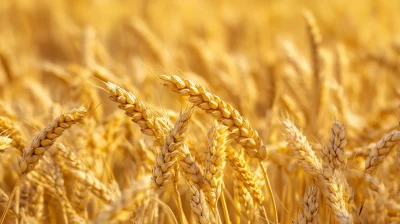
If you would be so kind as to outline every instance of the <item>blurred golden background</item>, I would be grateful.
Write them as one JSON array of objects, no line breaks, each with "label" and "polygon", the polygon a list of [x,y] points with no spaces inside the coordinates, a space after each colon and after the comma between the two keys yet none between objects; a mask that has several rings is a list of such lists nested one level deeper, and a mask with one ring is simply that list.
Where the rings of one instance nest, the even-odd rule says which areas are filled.
[{"label": "blurred golden background", "polygon": [[[10,119],[13,127],[0,125],[0,134],[8,137],[15,142],[1,154],[0,187],[3,191],[0,206],[3,211],[15,185],[19,184],[5,223],[74,223],[70,216],[75,213],[86,223],[172,223],[171,211],[179,222],[201,222],[189,206],[193,193],[183,178],[176,184],[183,206],[182,212],[176,202],[172,185],[157,195],[151,182],[157,157],[160,153],[160,144],[148,137],[108,98],[114,95],[103,83],[112,82],[131,92],[149,107],[152,114],[167,119],[167,135],[181,112],[192,105],[164,86],[177,90],[162,74],[174,74],[198,84],[228,103],[247,119],[267,147],[267,158],[260,162],[246,154],[233,130],[227,141],[237,152],[236,156],[246,162],[254,184],[265,193],[263,202],[257,206],[246,184],[242,183],[228,157],[222,187],[227,206],[217,204],[216,213],[212,207],[206,223],[272,223],[276,213],[280,223],[400,223],[399,154],[390,151],[400,140],[400,1],[356,0],[351,1],[281,0],[218,0],[214,1],[184,0],[145,0],[141,1],[115,0],[3,0],[0,4],[0,119]],[[64,197],[36,189],[58,188],[47,185],[37,177],[21,178],[15,167],[21,156],[26,159],[27,153],[16,148],[29,148],[31,139],[59,115],[82,105],[88,107],[89,113],[84,122],[65,133],[59,142],[69,147],[82,160],[91,176],[104,184],[104,188],[114,192],[117,197],[105,202],[95,194],[77,195],[77,191],[93,191],[89,185],[83,190],[77,178],[60,168]],[[208,131],[213,124],[213,119],[196,106],[187,133],[186,144],[202,174],[208,172]],[[343,179],[320,179],[334,159],[324,153],[324,145],[335,145],[333,125],[336,119],[345,127],[339,136],[348,138],[334,157],[346,158],[347,163],[333,171]],[[285,121],[293,122],[307,138],[322,167],[319,175],[308,172],[303,162],[313,157],[302,151],[305,144],[300,143]],[[47,151],[34,173],[46,175],[45,169],[59,166],[51,154],[58,146]],[[265,164],[275,201],[275,210],[266,182],[259,164]],[[306,187],[318,185],[319,193],[307,203]],[[333,189],[344,194],[337,205],[328,197]],[[341,219],[334,207],[339,206],[351,219]],[[377,172],[370,172],[369,164],[383,163]],[[327,191],[325,180],[336,186]],[[130,200],[135,203],[126,207],[121,205]],[[16,132],[22,142],[15,144]],[[105,217],[112,210],[116,214]],[[121,209],[124,215],[116,215]]]}]

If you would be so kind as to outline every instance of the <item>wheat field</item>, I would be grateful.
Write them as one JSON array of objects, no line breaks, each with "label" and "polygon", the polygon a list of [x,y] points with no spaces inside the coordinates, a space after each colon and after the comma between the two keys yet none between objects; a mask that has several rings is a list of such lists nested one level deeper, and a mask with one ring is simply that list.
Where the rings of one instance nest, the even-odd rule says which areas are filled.
[{"label": "wheat field", "polygon": [[400,223],[400,13],[400,0],[354,0],[350,1],[244,0],[133,0],[1,0],[0,7],[0,223],[26,224],[91,223],[95,224],[122,223],[219,223],[308,223]]}]

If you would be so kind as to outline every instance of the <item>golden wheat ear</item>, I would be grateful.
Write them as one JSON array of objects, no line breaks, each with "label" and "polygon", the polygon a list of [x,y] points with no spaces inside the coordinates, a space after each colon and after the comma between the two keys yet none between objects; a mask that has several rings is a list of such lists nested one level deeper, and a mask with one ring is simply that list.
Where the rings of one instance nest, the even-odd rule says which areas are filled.
[{"label": "golden wheat ear", "polygon": [[109,94],[109,98],[114,102],[118,103],[118,107],[122,110],[124,110],[126,115],[131,118],[133,122],[137,123],[140,127],[142,132],[146,135],[155,137],[161,146],[164,144],[164,140],[168,133],[171,127],[168,118],[162,117],[157,115],[155,111],[149,108],[132,93],[126,90],[111,82],[107,82],[106,85],[107,91]]}]

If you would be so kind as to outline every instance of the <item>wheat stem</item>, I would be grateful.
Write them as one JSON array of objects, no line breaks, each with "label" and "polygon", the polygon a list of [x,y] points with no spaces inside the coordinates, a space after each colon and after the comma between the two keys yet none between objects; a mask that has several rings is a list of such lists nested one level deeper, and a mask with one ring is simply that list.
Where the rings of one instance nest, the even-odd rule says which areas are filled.
[{"label": "wheat stem", "polygon": [[[278,220],[278,214],[277,212],[275,200],[272,189],[267,172],[267,171],[262,161],[260,161],[260,165],[262,169],[265,180],[266,186],[270,197],[272,201],[274,214],[274,223],[279,223]],[[268,219],[266,215],[265,210],[263,210],[265,218]],[[263,208],[262,204],[261,207]]]}]

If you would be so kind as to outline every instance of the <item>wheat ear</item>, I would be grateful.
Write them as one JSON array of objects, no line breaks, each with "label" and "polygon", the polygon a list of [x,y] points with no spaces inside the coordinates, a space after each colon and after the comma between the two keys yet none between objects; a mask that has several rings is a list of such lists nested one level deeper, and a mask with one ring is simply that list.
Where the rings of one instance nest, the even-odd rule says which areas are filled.
[{"label": "wheat ear", "polygon": [[189,185],[189,190],[190,204],[192,211],[193,216],[195,220],[195,223],[200,224],[206,224],[210,223],[209,210],[209,209],[205,200],[204,193],[196,187],[193,185]]},{"label": "wheat ear", "polygon": [[344,167],[347,161],[344,149],[346,145],[347,141],[346,139],[344,126],[342,125],[336,120],[332,126],[331,131],[331,136],[328,145],[325,145],[321,150],[324,168],[323,171],[325,175],[332,175],[334,170]]},{"label": "wheat ear", "polygon": [[336,120],[333,125],[331,129],[331,136],[329,145],[329,149],[331,160],[333,164],[333,167],[336,169],[340,168],[346,165],[347,161],[346,157],[344,153],[344,149],[347,143],[344,126],[342,125]]},{"label": "wheat ear", "polygon": [[400,142],[400,131],[396,130],[393,131],[385,135],[376,145],[372,150],[366,160],[365,165],[365,172],[369,174],[373,173],[377,168],[383,161],[385,158],[390,152],[393,147]]},{"label": "wheat ear", "polygon": [[166,138],[164,144],[161,149],[157,156],[155,165],[153,169],[153,174],[152,179],[154,183],[158,188],[163,187],[173,179],[173,168],[176,162],[178,155],[186,137],[186,132],[189,122],[191,116],[193,111],[193,106],[179,115],[178,119],[174,127]]},{"label": "wheat ear", "polygon": [[284,131],[290,146],[293,150],[304,170],[317,179],[323,190],[324,195],[327,200],[328,206],[332,211],[336,220],[341,223],[352,223],[352,217],[346,209],[345,202],[346,193],[344,188],[348,184],[340,170],[331,170],[327,172],[323,169],[319,159],[305,137],[290,120],[284,119],[282,123],[284,127]]},{"label": "wheat ear", "polygon": [[81,108],[74,109],[67,113],[62,114],[58,117],[35,137],[28,148],[24,151],[23,156],[20,160],[17,172],[20,176],[26,174],[34,169],[37,164],[39,159],[44,155],[44,152],[48,150],[54,143],[57,138],[60,137],[65,130],[70,128],[71,126],[80,122],[86,117],[87,113],[87,109],[84,107],[79,107]]},{"label": "wheat ear", "polygon": [[234,184],[235,182],[234,189],[239,202],[236,206],[240,211],[242,206],[248,218],[252,222],[255,216],[255,208],[254,201],[250,193],[247,188],[244,184],[243,180],[241,179],[239,174],[237,172],[235,173],[234,174]]},{"label": "wheat ear", "polygon": [[301,224],[314,224],[318,223],[318,217],[319,207],[317,199],[317,196],[318,190],[316,186],[309,186],[306,190],[306,191],[304,195],[303,202],[304,212],[302,213],[298,213],[300,214],[298,215],[303,217],[299,217],[298,223]]},{"label": "wheat ear", "polygon": [[328,207],[330,208],[336,221],[340,223],[352,223],[353,220],[351,215],[346,209],[346,190],[345,188],[347,183],[346,183],[344,175],[339,170],[335,170],[332,176],[328,177],[321,173],[318,180],[321,185],[323,193],[326,199]]},{"label": "wheat ear", "polygon": [[113,101],[119,104],[118,107],[125,111],[126,115],[131,118],[133,122],[137,123],[140,127],[143,133],[149,136],[154,136],[162,146],[164,144],[164,140],[168,133],[171,128],[171,126],[168,119],[161,117],[157,116],[154,111],[150,109],[133,94],[113,83],[107,81],[106,86],[109,93],[109,98]]},{"label": "wheat ear", "polygon": [[207,144],[208,156],[207,154],[206,168],[204,173],[205,181],[207,181],[207,186],[204,190],[207,202],[212,210],[214,210],[219,197],[221,193],[223,178],[223,174],[226,162],[226,154],[225,147],[226,149],[227,128],[220,128],[216,122],[211,128],[208,134]]},{"label": "wheat ear", "polygon": [[257,203],[257,204],[261,206],[263,202],[264,198],[261,188],[258,185],[252,173],[245,160],[236,153],[232,147],[228,146],[226,148],[226,154],[227,158],[233,169],[237,172],[238,176],[238,180],[240,180],[250,193],[252,197]]},{"label": "wheat ear", "polygon": [[311,147],[309,143],[306,138],[300,131],[293,123],[293,122],[288,119],[284,119],[282,122],[283,126],[283,132],[285,133],[287,141],[292,149],[298,160],[305,171],[314,177],[315,177],[321,172],[322,168],[321,162]]},{"label": "wheat ear", "polygon": [[183,224],[184,216],[180,194],[178,190],[178,184],[177,186],[179,171],[179,167],[177,162],[177,158],[183,146],[186,136],[186,132],[191,116],[193,112],[193,107],[187,108],[187,110],[180,114],[174,127],[166,138],[164,144],[161,149],[157,156],[155,165],[152,171],[152,179],[157,188],[164,188],[166,184],[174,180],[174,187],[180,214],[179,215],[181,224],[182,222]]}]

